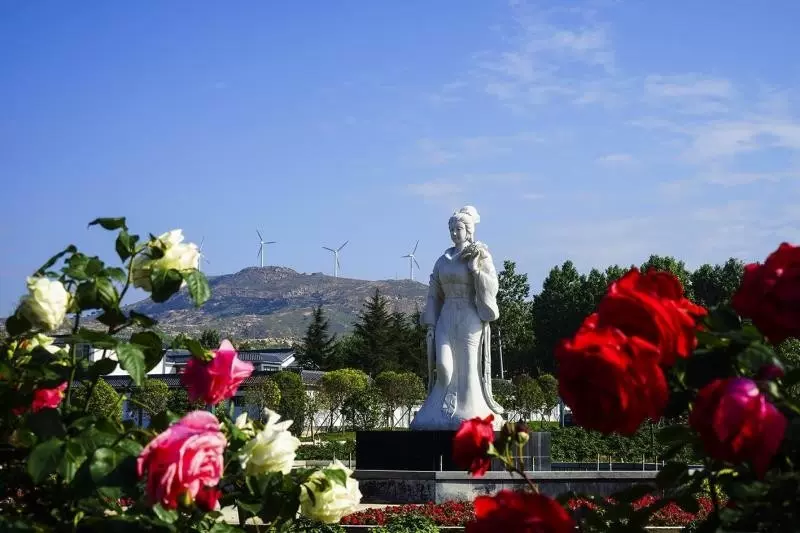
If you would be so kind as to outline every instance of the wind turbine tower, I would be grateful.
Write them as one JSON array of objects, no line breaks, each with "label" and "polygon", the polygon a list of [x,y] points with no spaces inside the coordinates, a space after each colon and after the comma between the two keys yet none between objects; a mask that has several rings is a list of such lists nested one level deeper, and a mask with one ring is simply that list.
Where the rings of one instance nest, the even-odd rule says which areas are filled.
[{"label": "wind turbine tower", "polygon": [[414,281],[414,266],[416,265],[417,269],[421,269],[416,259],[415,255],[419,242],[417,241],[413,249],[409,254],[402,256],[402,258],[408,258],[409,260],[410,276],[410,280]]},{"label": "wind turbine tower", "polygon": [[264,252],[265,246],[271,244],[275,244],[277,241],[264,241],[261,233],[257,228],[257,232],[259,239],[259,248],[257,256],[260,258],[260,265],[263,269],[264,265]]},{"label": "wind turbine tower", "polygon": [[202,263],[204,262],[210,264],[210,261],[206,258],[204,253],[202,252],[204,244],[205,237],[203,237],[200,244],[198,248],[198,255],[199,259],[198,264],[198,271],[202,271]]},{"label": "wind turbine tower", "polygon": [[340,267],[339,254],[342,249],[347,245],[349,241],[345,241],[339,248],[335,249],[323,246],[323,249],[330,251],[334,254],[334,277],[338,277]]}]

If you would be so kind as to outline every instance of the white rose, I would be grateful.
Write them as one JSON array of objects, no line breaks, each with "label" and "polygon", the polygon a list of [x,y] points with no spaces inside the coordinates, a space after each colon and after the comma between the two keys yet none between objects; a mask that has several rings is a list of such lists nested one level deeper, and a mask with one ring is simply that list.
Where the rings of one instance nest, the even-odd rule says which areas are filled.
[{"label": "white rose", "polygon": [[21,306],[21,312],[33,325],[46,330],[53,330],[60,326],[64,320],[72,297],[61,282],[43,277],[27,277],[27,285],[29,294],[24,297]]},{"label": "white rose", "polygon": [[278,422],[281,416],[271,410],[265,410],[267,420],[263,429],[256,434],[254,438],[245,444],[238,453],[238,459],[248,475],[257,475],[272,472],[281,472],[286,475],[291,471],[296,454],[296,449],[300,446],[300,441],[290,433],[288,429],[293,424],[291,420]]},{"label": "white rose", "polygon": [[[340,521],[342,517],[354,512],[361,500],[362,495],[359,489],[358,482],[349,475],[353,472],[337,460],[331,465],[311,475],[309,479],[303,487],[300,496],[300,513],[309,518],[326,523],[335,523]],[[343,487],[338,481],[332,481],[326,476],[325,471],[340,470],[346,475],[346,482]],[[313,498],[308,494],[313,491]]]},{"label": "white rose", "polygon": [[152,288],[149,274],[154,270],[167,270],[174,269],[180,271],[198,269],[200,256],[198,247],[193,243],[183,243],[183,238],[182,230],[176,229],[163,234],[151,241],[150,246],[161,248],[164,254],[162,258],[154,259],[146,254],[139,255],[134,259],[133,270],[133,286],[150,292]]}]

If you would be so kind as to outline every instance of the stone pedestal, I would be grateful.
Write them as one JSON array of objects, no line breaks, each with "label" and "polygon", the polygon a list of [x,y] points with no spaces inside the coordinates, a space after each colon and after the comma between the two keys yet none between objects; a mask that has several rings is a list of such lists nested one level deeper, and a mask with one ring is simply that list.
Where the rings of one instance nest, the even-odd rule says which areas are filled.
[{"label": "stone pedestal", "polygon": [[[357,470],[440,471],[461,471],[452,461],[452,444],[455,431],[421,431],[360,431],[356,433],[356,466]],[[530,432],[530,438],[523,451],[524,470],[549,471],[551,463],[550,450],[550,432]],[[491,470],[503,472],[504,466],[498,461],[493,461]]]}]

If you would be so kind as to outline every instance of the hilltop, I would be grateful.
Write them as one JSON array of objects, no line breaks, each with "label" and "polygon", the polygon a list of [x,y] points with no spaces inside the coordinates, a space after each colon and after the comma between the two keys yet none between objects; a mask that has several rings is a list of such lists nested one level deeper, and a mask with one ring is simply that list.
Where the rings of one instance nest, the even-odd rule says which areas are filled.
[{"label": "hilltop", "polygon": [[389,280],[369,281],[328,276],[321,273],[304,274],[285,267],[248,267],[236,273],[209,277],[212,296],[199,310],[193,306],[186,290],[182,290],[167,302],[158,304],[146,299],[127,307],[146,314],[158,320],[160,329],[171,334],[182,332],[195,335],[207,328],[212,328],[235,338],[297,339],[304,334],[312,308],[321,303],[330,321],[331,331],[341,333],[350,330],[365,301],[377,288],[389,301],[393,311],[412,313],[423,308],[428,286],[412,280]]}]

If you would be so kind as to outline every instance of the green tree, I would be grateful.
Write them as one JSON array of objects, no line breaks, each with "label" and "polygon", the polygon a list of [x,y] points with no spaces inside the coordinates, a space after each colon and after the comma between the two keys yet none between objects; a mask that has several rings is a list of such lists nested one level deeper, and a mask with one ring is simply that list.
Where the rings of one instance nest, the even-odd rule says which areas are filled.
[{"label": "green tree", "polygon": [[329,333],[329,322],[324,313],[323,309],[320,304],[312,311],[312,320],[306,330],[305,336],[297,348],[298,361],[303,368],[328,370],[335,365],[334,361],[336,337]]},{"label": "green tree", "polygon": [[369,378],[363,371],[350,368],[346,368],[328,372],[323,375],[320,381],[320,388],[328,399],[330,412],[329,429],[333,428],[335,413],[341,409],[347,399],[354,394],[367,388],[369,382]]},{"label": "green tree", "polygon": [[130,410],[132,414],[138,414],[139,425],[142,425],[142,417],[145,413],[150,418],[166,410],[170,397],[170,393],[169,388],[164,381],[153,379],[146,379],[143,383],[141,387],[135,387],[131,394],[131,403]]},{"label": "green tree", "polygon": [[513,381],[515,389],[514,396],[514,409],[519,415],[521,420],[526,420],[530,413],[535,413],[540,411],[543,403],[542,398],[542,392],[541,388],[536,380],[528,375],[523,374],[515,377]]},{"label": "green tree", "polygon": [[[88,411],[99,416],[111,418],[118,421],[121,420],[123,408],[120,396],[106,381],[100,378],[97,382],[88,405]],[[89,383],[84,381],[74,392],[73,400],[79,405],[84,405],[89,391]]]},{"label": "green tree", "polygon": [[271,375],[269,379],[277,385],[280,392],[280,400],[277,411],[281,415],[283,420],[292,420],[293,424],[290,426],[290,430],[293,434],[298,435],[302,433],[304,424],[306,397],[305,387],[299,374],[291,371],[280,371]]},{"label": "green tree", "polygon": [[542,291],[533,297],[532,309],[534,337],[536,341],[533,361],[537,372],[554,373],[556,365],[554,356],[555,348],[561,340],[573,335],[589,312],[586,308],[585,286],[584,281],[571,261],[567,261],[561,266],[553,267],[543,283]]},{"label": "green tree", "polygon": [[558,381],[552,374],[541,374],[536,380],[541,392],[540,401],[541,401],[542,425],[543,427],[544,417],[545,415],[549,415],[559,405]]},{"label": "green tree", "polygon": [[353,430],[369,430],[374,429],[380,426],[382,417],[381,400],[379,393],[372,386],[368,386],[363,389],[357,391],[350,395],[344,402],[341,408],[341,412],[345,423],[350,426]]},{"label": "green tree", "polygon": [[170,390],[170,391],[167,403],[167,409],[172,412],[181,416],[191,411],[204,409],[206,407],[201,400],[193,403],[189,401],[188,392],[184,387],[181,386]]},{"label": "green tree", "polygon": [[204,329],[201,334],[199,340],[202,347],[208,349],[215,349],[219,347],[221,341],[219,332],[215,329]]},{"label": "green tree", "polygon": [[307,395],[305,403],[305,408],[304,417],[308,426],[310,436],[312,440],[315,438],[316,424],[316,420],[319,413],[329,409],[329,401],[325,394],[321,391],[317,390]]},{"label": "green tree", "polygon": [[365,303],[364,308],[358,316],[358,321],[354,326],[353,337],[357,340],[350,364],[373,376],[384,370],[396,369],[397,365],[396,339],[394,335],[397,326],[395,317],[390,313],[388,300],[376,289],[374,294]]},{"label": "green tree", "polygon": [[494,398],[500,405],[506,409],[513,409],[515,399],[514,395],[515,391],[515,387],[511,381],[503,379],[492,379],[492,391]]},{"label": "green tree", "polygon": [[264,409],[268,409],[279,412],[281,396],[280,389],[275,381],[268,379],[264,379],[261,383],[246,389],[244,393],[244,403],[248,412],[253,418],[260,419]]},{"label": "green tree", "polygon": [[375,377],[374,386],[380,400],[389,418],[391,427],[396,426],[394,416],[398,408],[404,407],[410,412],[411,408],[424,398],[425,389],[421,378],[414,373],[406,372],[384,371]]},{"label": "green tree", "polygon": [[[505,260],[503,269],[498,276],[499,287],[497,297],[497,301],[500,314],[498,320],[491,325],[497,334],[493,335],[492,352],[498,358],[500,354],[499,342],[502,342],[503,365],[511,372],[524,369],[534,341],[533,330],[532,303],[528,298],[530,293],[530,287],[527,274],[516,273],[516,262]],[[493,369],[498,370],[500,364],[494,364]]]},{"label": "green tree", "polygon": [[730,257],[724,265],[716,265],[704,264],[692,273],[690,277],[693,294],[695,302],[706,307],[713,307],[723,303],[729,302],[741,282],[744,271],[744,262]]}]

